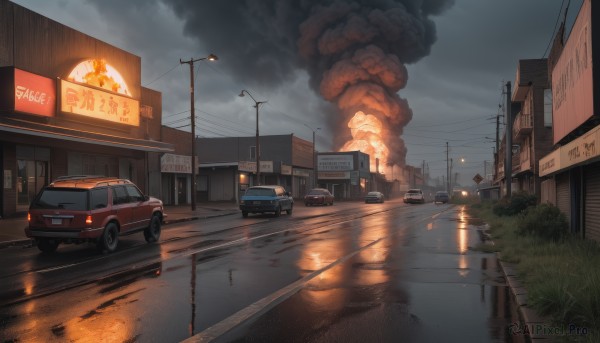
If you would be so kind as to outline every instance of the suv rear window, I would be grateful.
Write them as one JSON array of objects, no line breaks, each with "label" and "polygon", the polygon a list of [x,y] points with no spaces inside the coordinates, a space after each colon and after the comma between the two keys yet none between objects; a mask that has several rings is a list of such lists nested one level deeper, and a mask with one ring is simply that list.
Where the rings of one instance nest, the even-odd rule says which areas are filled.
[{"label": "suv rear window", "polygon": [[84,189],[71,189],[49,188],[45,188],[38,198],[32,203],[32,208],[55,209],[62,209],[84,211],[88,209],[88,191]]}]

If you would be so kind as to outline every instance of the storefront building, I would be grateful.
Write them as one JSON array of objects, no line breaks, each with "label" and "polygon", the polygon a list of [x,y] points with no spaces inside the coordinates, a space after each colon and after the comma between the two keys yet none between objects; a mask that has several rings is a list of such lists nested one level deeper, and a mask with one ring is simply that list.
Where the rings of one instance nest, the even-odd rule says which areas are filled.
[{"label": "storefront building", "polygon": [[161,198],[164,204],[171,205],[191,204],[192,166],[191,149],[192,136],[190,132],[183,131],[162,125],[161,140],[166,143],[172,144],[174,149],[173,153],[165,153],[161,154],[160,159],[161,187],[162,187]]},{"label": "storefront building", "polygon": [[0,190],[0,216],[5,217],[26,211],[32,199],[41,188],[62,175],[101,175],[122,177],[132,180],[147,194],[160,196],[160,173],[156,161],[161,153],[173,151],[172,145],[160,142],[161,93],[141,87],[141,61],[139,57],[79,32],[8,1],[0,1],[0,18],[3,28],[0,32],[0,66],[0,168],[3,174]]},{"label": "storefront building", "polygon": [[380,190],[374,187],[371,178],[369,155],[358,151],[352,151],[350,152],[337,152],[319,153],[317,156],[317,164],[318,186],[323,188],[327,188],[334,196],[337,200],[348,199],[362,199],[367,192],[373,190]]},{"label": "storefront building", "polygon": [[[196,140],[199,163],[199,173],[197,185],[197,198],[202,201],[237,201],[247,188],[258,184],[256,173],[256,137],[224,137],[222,138],[200,138]],[[312,143],[291,134],[287,135],[278,135],[260,136],[260,185],[279,185],[291,192],[293,197],[298,198],[302,197],[312,188],[311,183],[313,172],[313,148]]]},{"label": "storefront building", "polygon": [[541,187],[541,201],[555,204],[567,217],[571,232],[578,236],[600,242],[600,67],[600,26],[592,24],[593,18],[600,18],[600,4],[589,0],[584,1],[567,41],[563,46],[559,44],[558,58],[551,63],[554,150],[540,160],[539,165],[540,176],[544,177]]}]

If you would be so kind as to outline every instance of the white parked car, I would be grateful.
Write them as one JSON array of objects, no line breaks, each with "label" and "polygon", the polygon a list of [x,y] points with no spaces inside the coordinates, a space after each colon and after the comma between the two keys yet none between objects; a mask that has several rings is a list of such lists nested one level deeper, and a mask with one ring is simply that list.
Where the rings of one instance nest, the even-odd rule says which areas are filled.
[{"label": "white parked car", "polygon": [[425,203],[424,195],[423,194],[421,190],[422,189],[410,189],[405,193],[404,198],[404,203],[418,203],[422,204]]}]

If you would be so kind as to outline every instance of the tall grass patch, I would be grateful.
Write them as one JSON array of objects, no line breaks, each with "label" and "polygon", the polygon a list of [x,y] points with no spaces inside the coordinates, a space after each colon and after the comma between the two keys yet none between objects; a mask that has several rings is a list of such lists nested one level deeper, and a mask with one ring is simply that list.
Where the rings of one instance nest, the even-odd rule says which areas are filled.
[{"label": "tall grass patch", "polygon": [[539,314],[551,317],[558,324],[565,326],[571,324],[589,329],[590,334],[582,339],[591,342],[600,340],[600,245],[596,242],[573,237],[567,233],[566,219],[553,208],[545,205],[540,205],[528,209],[520,215],[502,216],[495,215],[493,208],[468,208],[472,215],[481,218],[490,225],[491,234],[502,260],[517,264],[517,271],[528,292],[528,302]]}]

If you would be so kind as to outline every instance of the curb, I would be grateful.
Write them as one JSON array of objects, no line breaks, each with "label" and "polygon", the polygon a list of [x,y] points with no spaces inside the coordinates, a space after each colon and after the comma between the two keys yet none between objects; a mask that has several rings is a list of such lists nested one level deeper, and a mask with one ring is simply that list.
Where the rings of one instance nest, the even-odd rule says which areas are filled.
[{"label": "curb", "polygon": [[520,334],[525,335],[532,343],[539,342],[555,342],[558,337],[543,334],[543,329],[541,333],[536,330],[532,330],[530,329],[541,325],[542,329],[552,324],[551,318],[541,316],[532,308],[527,305],[528,297],[527,290],[520,281],[517,276],[516,268],[516,264],[501,261],[499,253],[496,253],[497,260],[501,267],[512,296],[518,307],[517,311],[520,318],[521,322],[517,324],[516,328],[519,330],[526,326],[529,330],[526,332],[528,333],[518,332],[513,333],[513,335]]},{"label": "curb", "polygon": [[[203,216],[196,216],[180,218],[179,219],[167,220],[163,222],[163,225],[167,225],[197,220],[202,219],[232,215],[240,213],[238,211],[234,211],[232,210],[225,213],[207,215]],[[15,240],[7,241],[0,242],[0,249],[15,246],[23,246],[27,247],[35,245],[33,239],[23,239],[19,240]]]}]

